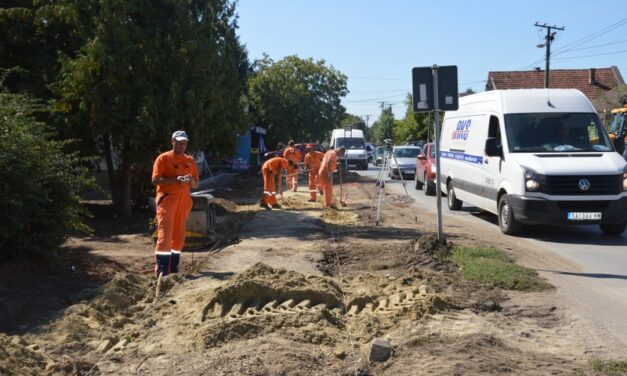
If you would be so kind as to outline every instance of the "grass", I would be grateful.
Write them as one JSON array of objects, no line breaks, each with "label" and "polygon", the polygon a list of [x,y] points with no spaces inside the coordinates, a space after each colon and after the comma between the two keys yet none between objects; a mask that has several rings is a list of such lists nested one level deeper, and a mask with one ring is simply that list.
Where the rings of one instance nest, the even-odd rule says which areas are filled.
[{"label": "grass", "polygon": [[592,359],[589,364],[591,369],[595,372],[595,374],[608,376],[612,376],[627,375],[627,360],[615,361],[596,359]]},{"label": "grass", "polygon": [[476,248],[460,247],[455,247],[448,259],[461,267],[463,277],[468,280],[483,283],[491,284],[505,289],[523,291],[538,291],[552,288],[553,286],[541,279],[536,271],[532,269],[517,265],[503,252],[497,249],[477,247]]}]

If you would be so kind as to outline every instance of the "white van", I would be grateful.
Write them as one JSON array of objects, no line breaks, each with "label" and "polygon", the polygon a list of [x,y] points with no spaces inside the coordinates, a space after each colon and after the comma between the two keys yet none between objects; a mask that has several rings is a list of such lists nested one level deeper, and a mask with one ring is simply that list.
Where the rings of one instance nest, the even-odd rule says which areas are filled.
[{"label": "white van", "polygon": [[440,147],[442,188],[448,194],[448,207],[452,210],[460,210],[463,201],[498,215],[499,228],[506,234],[516,234],[521,228],[521,224],[599,224],[605,234],[617,235],[625,231],[627,220],[627,169],[625,160],[616,152],[592,105],[580,91],[572,89],[520,89],[490,91],[462,97],[458,111],[447,112],[443,122]]},{"label": "white van", "polygon": [[342,156],[342,163],[355,166],[359,169],[364,170],[368,170],[368,158],[363,130],[357,129],[347,130],[349,129],[333,129],[330,142],[330,148],[336,148],[343,147],[347,150],[343,158]]}]

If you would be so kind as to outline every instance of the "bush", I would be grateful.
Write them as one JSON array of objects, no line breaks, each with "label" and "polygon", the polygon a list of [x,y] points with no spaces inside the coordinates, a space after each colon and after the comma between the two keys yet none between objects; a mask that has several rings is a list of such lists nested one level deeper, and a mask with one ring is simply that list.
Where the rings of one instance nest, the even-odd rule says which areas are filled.
[{"label": "bush", "polygon": [[57,141],[53,139],[54,133],[43,123],[36,119],[36,115],[44,113],[45,108],[25,96],[0,92],[0,191],[2,195],[0,202],[0,260],[22,258],[49,254],[61,245],[70,231],[89,229],[81,221],[82,208],[79,203],[79,191],[91,184],[77,154],[63,152],[69,141]]}]

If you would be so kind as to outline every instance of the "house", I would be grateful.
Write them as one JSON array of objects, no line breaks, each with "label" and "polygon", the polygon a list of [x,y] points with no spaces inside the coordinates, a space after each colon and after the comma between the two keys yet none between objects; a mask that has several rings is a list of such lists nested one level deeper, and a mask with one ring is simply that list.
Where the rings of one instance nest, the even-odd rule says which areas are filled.
[{"label": "house", "polygon": [[[577,89],[584,93],[590,101],[595,100],[599,95],[625,83],[617,67],[613,66],[608,68],[572,69],[560,69],[550,70],[549,75],[549,88],[572,88]],[[537,69],[530,71],[511,71],[489,72],[485,90],[508,89],[539,88],[544,88],[544,70]]]}]

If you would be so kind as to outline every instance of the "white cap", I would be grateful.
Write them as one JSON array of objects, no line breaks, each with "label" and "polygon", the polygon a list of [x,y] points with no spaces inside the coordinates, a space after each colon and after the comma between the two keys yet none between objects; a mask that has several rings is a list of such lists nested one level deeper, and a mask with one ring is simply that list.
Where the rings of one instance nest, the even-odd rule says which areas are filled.
[{"label": "white cap", "polygon": [[180,131],[175,131],[172,135],[172,139],[174,139],[177,141],[184,141],[182,140],[188,141],[188,137],[185,131],[179,130]]}]

